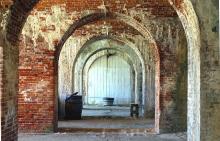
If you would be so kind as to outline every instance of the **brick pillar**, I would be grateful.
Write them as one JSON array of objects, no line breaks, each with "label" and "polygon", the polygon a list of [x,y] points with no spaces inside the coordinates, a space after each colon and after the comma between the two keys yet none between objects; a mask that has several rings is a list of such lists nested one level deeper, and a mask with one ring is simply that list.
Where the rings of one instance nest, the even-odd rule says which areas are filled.
[{"label": "brick pillar", "polygon": [[17,96],[16,98],[17,92],[17,83],[18,78],[17,74],[18,64],[18,48],[11,46],[4,46],[4,48],[0,47],[0,81],[1,109],[1,141],[16,141],[17,139]]}]

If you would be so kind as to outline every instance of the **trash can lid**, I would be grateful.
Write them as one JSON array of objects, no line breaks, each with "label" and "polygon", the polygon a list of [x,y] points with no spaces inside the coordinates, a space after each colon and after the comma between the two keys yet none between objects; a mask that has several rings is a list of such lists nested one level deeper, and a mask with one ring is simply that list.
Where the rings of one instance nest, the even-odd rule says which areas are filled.
[{"label": "trash can lid", "polygon": [[77,92],[74,93],[70,95],[70,96],[65,99],[65,101],[67,101],[73,99],[81,99],[83,97],[80,95],[76,95],[79,93]]}]

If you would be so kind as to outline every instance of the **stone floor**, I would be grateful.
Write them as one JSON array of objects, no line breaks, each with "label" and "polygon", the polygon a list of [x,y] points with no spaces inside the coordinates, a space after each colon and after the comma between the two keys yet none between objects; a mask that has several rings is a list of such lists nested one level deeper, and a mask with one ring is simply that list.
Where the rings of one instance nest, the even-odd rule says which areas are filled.
[{"label": "stone floor", "polygon": [[[150,129],[154,128],[154,120],[152,119],[145,119],[140,117],[138,118],[134,118],[130,117],[130,107],[120,106],[107,106],[87,105],[83,105],[82,116],[82,120],[62,120],[58,122],[58,128],[74,128],[84,132],[85,130],[81,130],[82,128],[85,129],[138,129],[136,128],[143,129],[150,128]],[[62,129],[58,131],[66,131]],[[91,130],[87,130],[86,131],[90,131]],[[101,131],[103,130],[98,130]]]},{"label": "stone floor", "polygon": [[19,134],[18,137],[18,141],[186,141],[186,135],[185,133],[171,134],[163,134],[159,135],[151,134],[142,135],[134,134],[92,134],[80,133],[76,134],[70,133],[52,133],[50,134]]},{"label": "stone floor", "polygon": [[130,111],[129,107],[111,106],[110,107],[84,106],[82,116],[82,120],[58,121],[58,129],[59,133],[41,134],[19,134],[18,141],[186,141],[186,133],[170,134],[160,134],[162,135],[151,134],[154,126],[154,119],[133,118],[129,117],[130,115]]}]

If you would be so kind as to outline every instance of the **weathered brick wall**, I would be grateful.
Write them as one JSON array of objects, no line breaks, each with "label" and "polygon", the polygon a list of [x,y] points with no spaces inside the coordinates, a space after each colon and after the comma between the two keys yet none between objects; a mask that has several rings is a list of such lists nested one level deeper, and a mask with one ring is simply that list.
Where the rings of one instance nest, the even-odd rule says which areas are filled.
[{"label": "weathered brick wall", "polygon": [[7,12],[10,2],[4,1],[1,3],[0,10],[0,85],[1,113],[1,141],[11,141],[16,140],[17,136],[17,103],[16,99],[18,79],[17,71],[18,63],[18,49],[13,46],[9,44],[5,44],[8,42],[5,39],[6,32],[5,27],[7,20],[8,12]]},{"label": "weathered brick wall", "polygon": [[[112,1],[105,1],[105,5],[108,10],[118,12],[127,12],[127,9],[130,9],[135,8],[135,10],[139,10],[143,9],[146,13],[146,11],[150,12],[154,15],[162,17],[172,16],[176,16],[176,14],[175,12],[170,5],[168,1],[160,0],[154,0],[156,1],[148,0],[143,1],[131,0],[114,0]],[[87,10],[92,10],[103,9],[103,1],[101,0],[73,0],[75,1],[70,0],[62,1],[62,0],[54,2],[53,0],[41,0],[38,4],[36,8],[39,10],[44,10],[50,8],[55,5],[60,5],[64,4],[67,11],[82,11],[86,9]]]},{"label": "weathered brick wall", "polygon": [[26,39],[25,38],[26,42],[21,42],[19,46],[20,51],[19,58],[19,79],[18,110],[18,115],[19,131],[23,132],[46,132],[53,131],[55,123],[54,119],[55,103],[55,78],[54,55],[54,51],[49,50],[45,48],[45,44],[38,43],[37,47],[33,47],[32,44],[31,39]]},{"label": "weathered brick wall", "polygon": [[8,141],[15,140],[17,137],[17,125],[18,127],[17,120],[17,95],[18,91],[17,87],[18,83],[18,49],[13,46],[7,46],[7,49],[4,45],[3,50],[3,68],[2,81],[3,85],[2,91],[3,95],[1,97],[2,103],[1,101],[2,111],[1,120],[2,126],[1,124],[2,132],[2,141]]},{"label": "weathered brick wall", "polygon": [[[161,106],[160,126],[161,132],[171,132],[186,131],[187,123],[187,96],[187,45],[184,33],[181,28],[177,26],[176,28],[173,28],[172,32],[175,34],[171,36],[172,40],[168,38],[170,37],[164,38],[168,41],[165,40],[166,43],[159,43],[160,45],[161,72],[160,76],[161,84],[160,102]],[[170,31],[166,31],[162,34],[166,37],[166,33]],[[171,43],[173,38],[174,44]],[[179,31],[178,34],[174,35]]]},{"label": "weathered brick wall", "polygon": [[219,113],[220,105],[220,59],[219,36],[219,1],[217,0],[208,1],[202,0],[193,0],[193,4],[196,12],[198,16],[200,22],[201,38],[201,141],[218,141],[220,138],[220,111]]}]

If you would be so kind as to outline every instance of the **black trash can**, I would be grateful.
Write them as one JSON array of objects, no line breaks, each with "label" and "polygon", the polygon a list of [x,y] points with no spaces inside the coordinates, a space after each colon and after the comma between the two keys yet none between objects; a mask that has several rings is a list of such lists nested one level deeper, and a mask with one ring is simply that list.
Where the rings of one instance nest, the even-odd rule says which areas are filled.
[{"label": "black trash can", "polygon": [[75,95],[78,93],[75,93],[73,94],[65,100],[65,118],[68,120],[79,120],[81,119],[82,109],[82,96],[80,95]]}]

